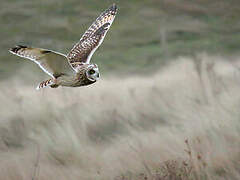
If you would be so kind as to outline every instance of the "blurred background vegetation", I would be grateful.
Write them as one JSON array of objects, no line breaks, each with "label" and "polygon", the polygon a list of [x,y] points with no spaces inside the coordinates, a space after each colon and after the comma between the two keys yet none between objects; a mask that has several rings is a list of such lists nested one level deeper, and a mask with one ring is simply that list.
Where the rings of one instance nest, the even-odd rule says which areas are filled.
[{"label": "blurred background vegetation", "polygon": [[[96,0],[0,0],[0,103],[0,179],[9,180],[24,180],[28,179],[39,180],[99,180],[185,180],[240,179],[240,78],[240,60],[239,56],[240,34],[240,0]],[[113,3],[119,6],[118,14],[101,47],[97,50],[92,58],[92,62],[97,63],[101,72],[101,80],[90,86],[78,88],[69,88],[45,89],[41,91],[35,91],[36,84],[49,77],[34,63],[9,53],[8,49],[18,44],[49,49],[67,54],[72,47],[100,13]]]},{"label": "blurred background vegetation", "polygon": [[[9,54],[7,50],[11,47],[19,44],[50,49],[64,53],[68,53],[72,47],[100,13],[114,2],[119,6],[119,13],[103,44],[95,54],[92,61],[98,63],[104,75],[108,72],[118,72],[114,74],[148,73],[157,69],[166,62],[166,60],[173,59],[177,56],[190,55],[201,52],[207,52],[213,54],[232,55],[238,53],[240,37],[240,24],[239,20],[240,10],[240,1],[236,0],[130,0],[121,0],[117,1],[109,0],[102,1],[96,0],[40,0],[36,1],[30,0],[1,0],[0,13],[0,22],[1,26],[0,33],[1,40],[0,63],[0,78],[7,78],[16,75],[15,72],[22,73],[21,76],[26,77],[26,83],[29,77],[25,71],[17,72],[23,68],[43,76],[40,69],[34,64],[28,62]],[[32,78],[39,77],[34,75]]]}]

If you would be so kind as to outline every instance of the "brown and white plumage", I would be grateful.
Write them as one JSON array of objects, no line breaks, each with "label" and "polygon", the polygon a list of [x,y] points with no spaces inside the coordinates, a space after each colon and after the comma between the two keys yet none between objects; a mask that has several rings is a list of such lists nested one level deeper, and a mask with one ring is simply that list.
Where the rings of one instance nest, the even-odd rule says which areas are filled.
[{"label": "brown and white plumage", "polygon": [[68,62],[67,57],[63,54],[49,50],[38,48],[32,48],[24,46],[19,45],[15,47],[10,49],[10,52],[21,57],[29,59],[33,61],[38,64],[41,69],[45,72],[52,77],[56,77],[62,74],[72,74],[74,73],[73,70]]},{"label": "brown and white plumage", "polygon": [[96,50],[102,43],[106,34],[110,27],[113,22],[117,12],[117,7],[114,3],[113,5],[102,13],[93,23],[89,28],[83,35],[80,40],[70,51],[67,56],[63,54],[49,50],[39,48],[35,48],[19,45],[9,50],[12,53],[21,57],[29,59],[38,64],[41,69],[49,75],[51,76],[51,79],[41,82],[37,88],[37,89],[46,87],[50,87],[55,88],[59,86],[66,86],[75,87],[87,85],[91,84],[95,82],[99,79],[99,72],[98,68],[96,64],[90,64],[91,57]]},{"label": "brown and white plumage", "polygon": [[105,11],[98,17],[84,34],[81,38],[79,42],[74,46],[67,56],[72,67],[75,68],[80,64],[83,63],[89,63],[91,58],[93,54],[96,50],[101,44],[104,39],[104,38],[110,27],[113,22],[117,12],[117,8],[115,4]]}]

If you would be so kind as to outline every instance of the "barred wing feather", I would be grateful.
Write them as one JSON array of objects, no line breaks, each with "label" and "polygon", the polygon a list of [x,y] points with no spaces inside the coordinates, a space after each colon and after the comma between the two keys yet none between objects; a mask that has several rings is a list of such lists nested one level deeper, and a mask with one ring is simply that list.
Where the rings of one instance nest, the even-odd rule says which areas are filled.
[{"label": "barred wing feather", "polygon": [[10,52],[21,57],[29,59],[33,61],[37,64],[38,64],[41,69],[45,72],[52,77],[57,77],[63,74],[68,75],[73,74],[74,72],[69,63],[66,56],[60,53],[49,50],[38,48],[26,47],[28,46],[26,46],[19,45],[15,47],[10,49],[9,52]]},{"label": "barred wing feather", "polygon": [[102,43],[106,34],[108,31],[110,27],[113,22],[117,12],[117,7],[114,3],[113,5],[102,13],[93,23],[89,28],[83,35],[80,40],[71,50],[67,56],[68,59],[72,67],[76,70],[77,66],[83,63],[89,63],[91,58],[93,54],[96,50]]}]

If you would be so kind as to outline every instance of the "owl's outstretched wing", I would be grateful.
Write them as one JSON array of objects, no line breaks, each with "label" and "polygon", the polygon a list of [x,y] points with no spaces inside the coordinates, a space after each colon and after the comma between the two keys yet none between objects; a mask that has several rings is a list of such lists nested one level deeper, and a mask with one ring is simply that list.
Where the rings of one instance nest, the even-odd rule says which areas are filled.
[{"label": "owl's outstretched wing", "polygon": [[96,50],[101,44],[104,39],[104,38],[110,27],[113,22],[117,12],[117,7],[114,3],[113,5],[103,12],[93,23],[89,28],[83,35],[80,40],[71,50],[67,56],[68,59],[71,65],[75,70],[77,66],[82,63],[89,63],[91,58],[93,54]]},{"label": "owl's outstretched wing", "polygon": [[33,61],[37,64],[38,64],[41,69],[45,72],[52,77],[56,77],[55,78],[64,74],[67,75],[74,72],[70,65],[68,61],[66,56],[62,54],[49,50],[38,48],[33,48],[25,46],[19,45],[10,49],[9,50],[11,53],[19,56],[25,58],[29,59]]}]

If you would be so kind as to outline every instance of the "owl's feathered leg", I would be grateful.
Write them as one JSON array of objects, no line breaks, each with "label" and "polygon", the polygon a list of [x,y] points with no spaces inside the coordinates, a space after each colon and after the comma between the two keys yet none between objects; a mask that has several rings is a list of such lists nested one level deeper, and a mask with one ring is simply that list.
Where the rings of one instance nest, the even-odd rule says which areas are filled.
[{"label": "owl's feathered leg", "polygon": [[56,88],[60,85],[56,84],[56,79],[50,78],[52,79],[49,79],[40,83],[37,87],[36,89],[38,90],[46,87]]}]

